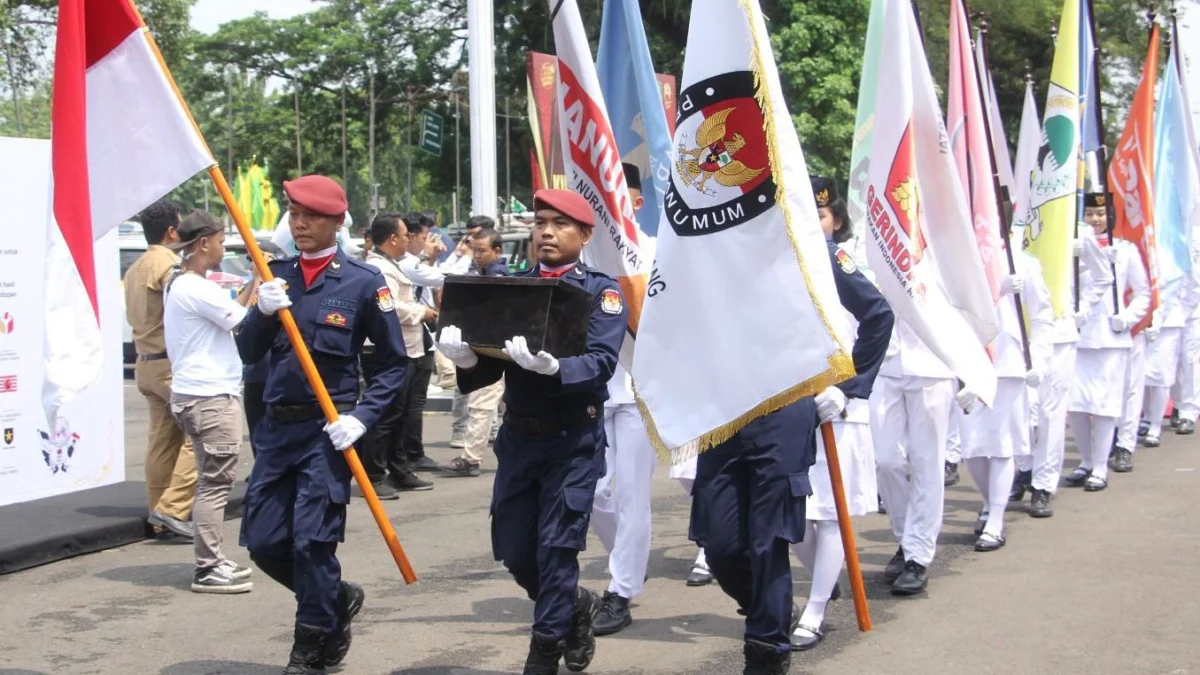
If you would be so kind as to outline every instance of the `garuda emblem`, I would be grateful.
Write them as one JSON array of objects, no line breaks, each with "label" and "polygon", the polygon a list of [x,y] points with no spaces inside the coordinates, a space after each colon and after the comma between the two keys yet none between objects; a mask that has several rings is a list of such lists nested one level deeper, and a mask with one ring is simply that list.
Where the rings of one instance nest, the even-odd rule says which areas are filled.
[{"label": "garuda emblem", "polygon": [[706,194],[712,193],[704,187],[710,178],[725,187],[740,187],[754,180],[765,171],[765,167],[757,168],[750,167],[735,157],[747,144],[741,133],[728,133],[727,120],[736,108],[730,107],[719,111],[705,119],[698,127],[695,137],[696,147],[687,148],[680,144],[677,170],[682,182]]}]

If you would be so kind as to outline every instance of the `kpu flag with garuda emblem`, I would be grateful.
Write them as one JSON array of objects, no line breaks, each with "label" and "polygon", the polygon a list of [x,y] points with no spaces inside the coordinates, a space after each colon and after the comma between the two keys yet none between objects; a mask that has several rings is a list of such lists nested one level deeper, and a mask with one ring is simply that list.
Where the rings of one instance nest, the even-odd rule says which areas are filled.
[{"label": "kpu flag with garuda emblem", "polygon": [[621,151],[617,146],[576,0],[550,0],[558,63],[557,94],[558,117],[568,189],[577,192],[591,203],[595,214],[595,231],[583,254],[583,262],[617,280],[628,309],[628,332],[621,349],[620,362],[627,368],[632,367],[633,351],[651,264],[638,245],[642,236],[637,225],[622,166]]},{"label": "kpu flag with garuda emblem", "polygon": [[657,241],[657,255],[645,302],[632,374],[653,441],[658,449],[696,448],[701,451],[725,440],[753,420],[854,375],[853,364],[840,327],[843,313],[834,283],[828,247],[820,226],[803,152],[784,99],[763,16],[757,0],[696,0],[692,7],[674,143],[676,154]]},{"label": "kpu flag with garuda emblem", "polygon": [[949,369],[986,403],[990,404],[996,389],[996,373],[985,348],[998,334],[998,321],[967,203],[955,164],[911,4],[906,0],[873,0],[863,74],[860,97],[858,119],[872,129],[869,134],[857,133],[852,157],[859,157],[851,186],[854,201],[861,205],[867,261],[880,288],[896,314]]}]

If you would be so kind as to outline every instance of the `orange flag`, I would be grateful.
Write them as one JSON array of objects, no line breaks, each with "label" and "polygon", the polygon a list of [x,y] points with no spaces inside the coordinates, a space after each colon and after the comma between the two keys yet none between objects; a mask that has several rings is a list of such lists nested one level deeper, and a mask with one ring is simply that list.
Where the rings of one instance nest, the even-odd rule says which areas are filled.
[{"label": "orange flag", "polygon": [[1158,270],[1155,235],[1153,158],[1155,91],[1158,68],[1159,30],[1156,24],[1151,30],[1148,52],[1141,77],[1125,127],[1109,167],[1108,182],[1114,199],[1115,217],[1114,236],[1131,242],[1136,245],[1149,277],[1151,292],[1151,304],[1146,316],[1132,331],[1136,334],[1149,325],[1154,312],[1159,306]]}]

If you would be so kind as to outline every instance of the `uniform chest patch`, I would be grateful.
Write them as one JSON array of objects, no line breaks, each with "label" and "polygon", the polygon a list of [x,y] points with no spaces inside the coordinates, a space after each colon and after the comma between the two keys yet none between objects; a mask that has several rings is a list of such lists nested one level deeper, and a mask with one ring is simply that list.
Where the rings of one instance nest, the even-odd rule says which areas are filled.
[{"label": "uniform chest patch", "polygon": [[378,308],[382,312],[390,312],[394,311],[394,301],[389,288],[385,286],[379,288],[376,293],[376,300]]},{"label": "uniform chest patch", "polygon": [[857,270],[857,266],[849,254],[845,250],[838,249],[836,253],[836,258],[840,268],[845,274],[852,274]]},{"label": "uniform chest patch", "polygon": [[619,314],[623,308],[623,302],[619,291],[612,289],[605,289],[601,295],[601,309],[604,313],[612,315]]},{"label": "uniform chest patch", "polygon": [[330,312],[325,316],[324,323],[326,325],[340,327],[346,327],[348,322],[345,316],[338,312]]}]

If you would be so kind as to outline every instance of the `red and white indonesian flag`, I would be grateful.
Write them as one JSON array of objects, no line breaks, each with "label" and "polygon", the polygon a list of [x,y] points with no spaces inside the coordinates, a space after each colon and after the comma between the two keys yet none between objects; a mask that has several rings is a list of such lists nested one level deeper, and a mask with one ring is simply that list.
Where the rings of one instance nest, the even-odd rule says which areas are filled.
[{"label": "red and white indonesian flag", "polygon": [[617,280],[627,305],[629,331],[621,349],[621,362],[628,368],[632,366],[634,345],[646,292],[650,262],[639,244],[643,237],[636,222],[621,161],[621,150],[617,147],[587,39],[575,0],[550,0],[558,64],[558,116],[568,188],[580,194],[591,202],[596,218],[595,232],[583,255],[585,263]]},{"label": "red and white indonesian flag", "polygon": [[962,192],[966,195],[975,237],[989,290],[994,304],[1000,297],[1000,284],[1007,272],[1005,255],[1001,244],[999,207],[992,168],[991,146],[980,84],[981,80],[971,46],[970,29],[962,0],[952,0],[950,12],[950,64],[947,119],[950,130],[951,146]]},{"label": "red and white indonesian flag", "polygon": [[872,120],[872,131],[862,148],[857,145],[852,155],[866,158],[865,178],[852,185],[856,202],[864,205],[866,257],[879,285],[898,317],[908,323],[931,351],[986,403],[993,401],[997,374],[984,347],[998,335],[996,308],[980,255],[979,246],[951,150],[913,12],[909,0],[874,0],[872,11],[869,38],[864,61],[862,91],[873,92],[869,97],[860,96],[859,120]]},{"label": "red and white indonesian flag", "polygon": [[729,438],[749,422],[853,375],[853,364],[840,329],[842,313],[800,143],[784,100],[764,20],[757,0],[695,0],[692,9],[679,103],[680,117],[673,141],[677,151],[657,242],[657,256],[643,310],[633,374],[656,447],[706,449]]},{"label": "red and white indonesian flag", "polygon": [[98,379],[102,360],[93,242],[200,171],[215,163],[186,109],[141,18],[129,0],[61,0],[59,8],[52,106],[52,220],[48,228],[46,296],[46,380],[43,385],[43,404],[51,425],[63,404]]}]

